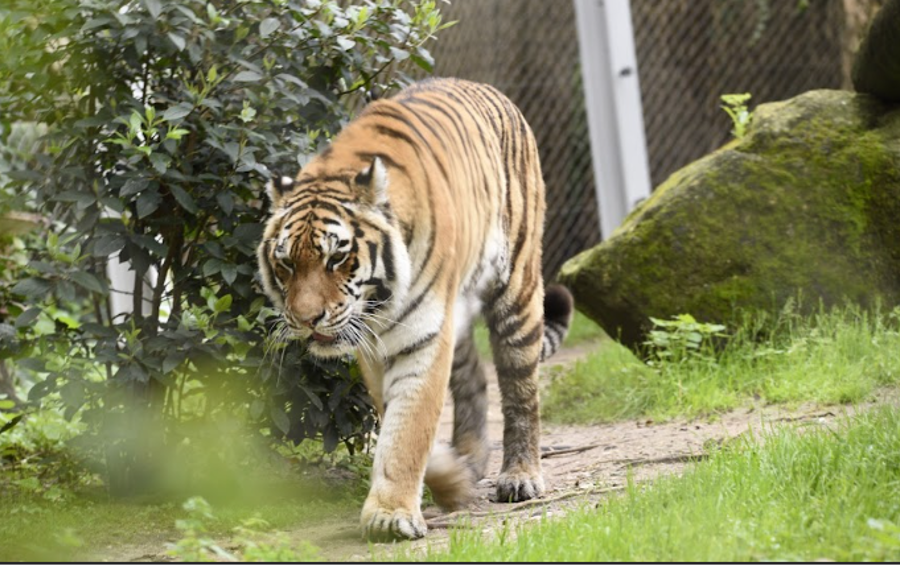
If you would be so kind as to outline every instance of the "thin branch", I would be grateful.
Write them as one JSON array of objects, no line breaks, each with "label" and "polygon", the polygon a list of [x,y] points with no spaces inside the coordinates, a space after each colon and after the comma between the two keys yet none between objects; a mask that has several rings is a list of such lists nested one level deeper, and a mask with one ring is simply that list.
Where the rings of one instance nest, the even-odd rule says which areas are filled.
[{"label": "thin branch", "polygon": [[571,454],[578,453],[601,447],[603,445],[598,443],[579,447],[555,450],[551,450],[541,453],[541,459],[544,459],[552,457]]},{"label": "thin branch", "polygon": [[472,518],[498,516],[505,514],[512,514],[537,506],[541,506],[576,497],[595,494],[602,494],[624,490],[626,485],[617,486],[594,489],[585,489],[566,492],[553,497],[533,499],[516,504],[506,511],[472,511],[462,510],[450,513],[428,522],[429,528],[443,528],[455,526],[454,521],[459,518]]},{"label": "thin branch", "polygon": [[604,460],[596,462],[597,465],[610,463],[615,464],[639,466],[657,464],[692,462],[704,460],[708,458],[710,454],[704,453],[698,454],[678,454],[670,456],[655,458],[640,459],[628,458]]}]

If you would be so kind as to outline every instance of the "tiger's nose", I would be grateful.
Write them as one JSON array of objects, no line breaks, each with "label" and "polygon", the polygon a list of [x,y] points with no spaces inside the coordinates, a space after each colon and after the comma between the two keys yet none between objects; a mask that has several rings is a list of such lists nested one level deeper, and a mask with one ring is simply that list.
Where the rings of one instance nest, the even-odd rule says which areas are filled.
[{"label": "tiger's nose", "polygon": [[317,314],[306,316],[300,316],[299,320],[301,324],[311,329],[319,323],[325,316],[325,312],[322,311]]}]

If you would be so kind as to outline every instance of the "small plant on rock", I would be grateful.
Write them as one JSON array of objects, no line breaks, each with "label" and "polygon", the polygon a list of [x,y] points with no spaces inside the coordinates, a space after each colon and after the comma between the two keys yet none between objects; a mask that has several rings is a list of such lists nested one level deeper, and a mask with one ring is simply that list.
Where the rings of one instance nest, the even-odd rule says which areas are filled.
[{"label": "small plant on rock", "polygon": [[749,109],[747,105],[752,95],[749,93],[741,93],[739,94],[725,94],[721,95],[721,100],[725,103],[721,107],[729,116],[733,123],[732,133],[736,139],[740,139],[744,137],[751,122],[754,114]]}]

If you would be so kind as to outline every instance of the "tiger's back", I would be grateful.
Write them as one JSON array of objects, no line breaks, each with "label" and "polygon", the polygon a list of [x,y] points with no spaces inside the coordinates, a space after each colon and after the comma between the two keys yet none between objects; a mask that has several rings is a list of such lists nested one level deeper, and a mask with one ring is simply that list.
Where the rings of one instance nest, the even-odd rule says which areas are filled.
[{"label": "tiger's back", "polygon": [[540,467],[537,362],[555,351],[567,329],[572,307],[570,294],[559,286],[548,293],[546,313],[541,272],[544,190],[535,139],[518,109],[492,86],[444,78],[416,84],[390,99],[371,103],[297,178],[271,191],[275,207],[259,251],[263,285],[299,337],[310,338],[311,353],[330,357],[354,350],[383,421],[374,462],[371,491],[363,510],[363,527],[369,535],[422,536],[426,528],[419,509],[421,485],[448,383],[454,399],[453,447],[434,454],[424,477],[439,503],[450,508],[465,504],[487,464],[485,373],[472,342],[472,320],[480,314],[487,320],[502,396],[505,423],[503,464],[497,490],[499,500],[527,500],[543,493]]}]

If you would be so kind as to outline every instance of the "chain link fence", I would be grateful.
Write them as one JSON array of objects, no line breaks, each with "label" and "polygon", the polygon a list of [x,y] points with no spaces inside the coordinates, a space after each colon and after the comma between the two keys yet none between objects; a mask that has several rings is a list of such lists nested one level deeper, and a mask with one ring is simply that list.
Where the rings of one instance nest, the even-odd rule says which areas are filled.
[{"label": "chain link fence", "polygon": [[[719,108],[721,93],[751,92],[751,105],[787,98],[813,88],[841,88],[844,11],[847,0],[631,0],[652,185],[657,186],[673,172],[722,145],[729,139],[731,126],[728,116]],[[537,138],[547,190],[547,212],[544,242],[544,275],[551,279],[565,260],[601,240],[580,65],[574,6],[571,0],[456,0],[442,7],[444,21],[459,21],[456,25],[443,31],[431,47],[437,76],[453,76],[493,84],[519,105]]]},{"label": "chain link fence", "polygon": [[843,7],[838,1],[756,0],[734,0],[678,1],[632,0],[632,10],[652,183],[656,187],[676,170],[717,148],[730,139],[731,121],[720,107],[722,93],[752,93],[751,107],[763,102],[782,100],[815,88],[840,88],[842,83],[841,36],[843,28]]},{"label": "chain link fence", "polygon": [[589,140],[580,72],[573,4],[568,0],[457,0],[448,5],[441,4],[444,21],[459,21],[456,25],[441,32],[438,41],[429,47],[435,60],[435,75],[457,77],[492,84],[507,95],[521,110],[535,133],[547,188],[547,210],[544,240],[544,273],[546,278],[553,277],[565,259],[599,242],[600,236]]}]

